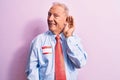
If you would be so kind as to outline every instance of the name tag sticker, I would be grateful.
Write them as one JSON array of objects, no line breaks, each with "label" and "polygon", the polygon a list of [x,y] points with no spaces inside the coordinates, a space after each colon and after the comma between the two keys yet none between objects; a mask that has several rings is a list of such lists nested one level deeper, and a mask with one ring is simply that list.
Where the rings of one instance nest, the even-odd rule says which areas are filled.
[{"label": "name tag sticker", "polygon": [[42,53],[44,54],[48,54],[52,53],[52,47],[50,46],[42,46]]}]

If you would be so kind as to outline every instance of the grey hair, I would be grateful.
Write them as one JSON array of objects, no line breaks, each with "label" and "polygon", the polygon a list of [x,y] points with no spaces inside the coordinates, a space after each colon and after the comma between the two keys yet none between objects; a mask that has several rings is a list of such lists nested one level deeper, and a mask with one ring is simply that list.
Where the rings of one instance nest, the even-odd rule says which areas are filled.
[{"label": "grey hair", "polygon": [[69,10],[67,6],[63,3],[55,2],[54,1],[52,6],[59,6],[64,8],[66,16],[70,15],[69,14]]}]

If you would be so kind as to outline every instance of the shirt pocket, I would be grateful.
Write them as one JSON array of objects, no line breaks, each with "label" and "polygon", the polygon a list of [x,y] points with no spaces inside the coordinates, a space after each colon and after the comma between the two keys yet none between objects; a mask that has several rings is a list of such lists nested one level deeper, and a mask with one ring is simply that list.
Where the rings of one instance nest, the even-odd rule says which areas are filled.
[{"label": "shirt pocket", "polygon": [[54,57],[53,52],[52,46],[42,46],[42,52],[43,58],[45,62],[46,66],[43,67],[47,68],[45,70],[45,75],[47,76],[52,72],[53,66],[53,55]]},{"label": "shirt pocket", "polygon": [[42,55],[45,62],[48,62],[52,60],[53,55],[53,51],[52,46],[48,46],[44,45],[46,46],[42,46]]}]

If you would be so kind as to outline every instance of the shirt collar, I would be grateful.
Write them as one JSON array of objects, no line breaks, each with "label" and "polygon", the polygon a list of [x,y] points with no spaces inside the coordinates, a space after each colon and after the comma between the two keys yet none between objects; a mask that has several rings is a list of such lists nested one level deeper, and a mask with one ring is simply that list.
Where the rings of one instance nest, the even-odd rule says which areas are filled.
[{"label": "shirt collar", "polygon": [[[53,32],[49,30],[48,33],[50,36],[54,36],[55,39],[56,36],[58,35],[56,35],[53,33],[51,33]],[[63,39],[64,41],[65,37],[63,33],[62,33],[59,34],[62,41]]]}]

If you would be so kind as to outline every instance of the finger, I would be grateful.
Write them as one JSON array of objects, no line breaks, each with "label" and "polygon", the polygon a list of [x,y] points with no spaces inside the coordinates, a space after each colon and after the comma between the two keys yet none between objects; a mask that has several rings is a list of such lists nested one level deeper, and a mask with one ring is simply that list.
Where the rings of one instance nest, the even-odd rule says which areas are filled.
[{"label": "finger", "polygon": [[69,24],[71,20],[71,16],[69,16],[68,20],[69,18]]},{"label": "finger", "polygon": [[71,15],[69,20],[70,20],[69,26],[70,24],[70,28],[73,27],[74,27],[74,20],[72,16]]},{"label": "finger", "polygon": [[71,24],[72,20],[72,16],[69,17],[69,21]]},{"label": "finger", "polygon": [[69,24],[70,22],[70,16],[68,16],[66,20]]},{"label": "finger", "polygon": [[69,28],[68,27],[68,23],[67,23],[63,30],[63,32],[67,32]]},{"label": "finger", "polygon": [[69,16],[66,18],[66,22],[69,23]]},{"label": "finger", "polygon": [[71,19],[70,19],[72,26],[74,24],[74,20],[72,16],[71,15]]},{"label": "finger", "polygon": [[74,28],[70,28],[68,32],[71,34],[74,32],[75,28],[73,27]]},{"label": "finger", "polygon": [[72,26],[74,24],[74,20],[72,16],[71,15],[71,20]]}]

